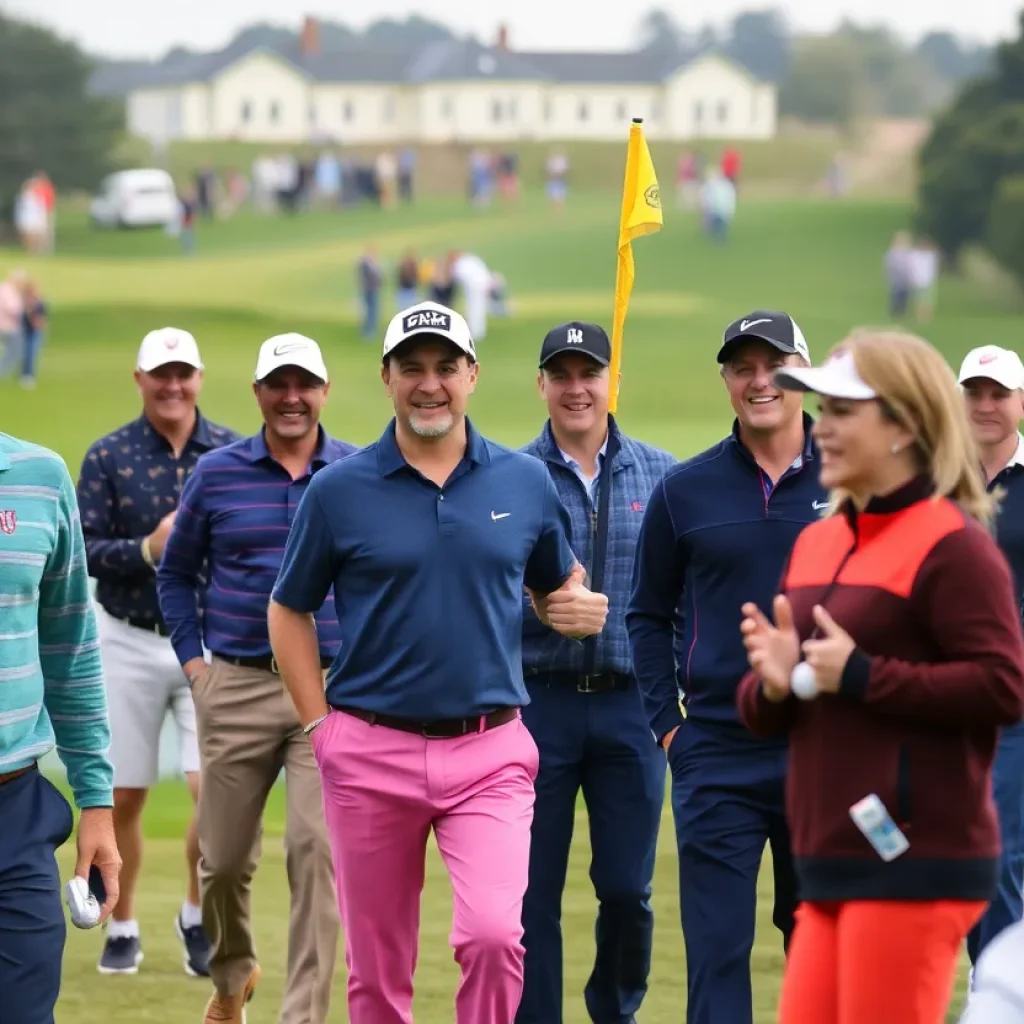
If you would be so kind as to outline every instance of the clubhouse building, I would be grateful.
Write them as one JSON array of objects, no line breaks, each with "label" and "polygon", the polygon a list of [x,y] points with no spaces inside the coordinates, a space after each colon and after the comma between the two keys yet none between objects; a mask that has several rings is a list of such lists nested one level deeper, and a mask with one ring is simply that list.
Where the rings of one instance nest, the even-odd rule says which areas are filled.
[{"label": "clubhouse building", "polygon": [[237,45],[209,54],[182,53],[155,64],[136,63],[99,66],[90,85],[95,93],[124,98],[128,131],[156,143],[184,140],[234,140],[276,144],[319,142],[362,144],[621,140],[631,118],[642,117],[648,138],[676,141],[701,139],[762,140],[774,137],[777,128],[776,87],[753,77],[747,70],[712,51],[690,58],[662,57],[646,52],[516,52],[503,28],[491,47],[466,38],[433,42],[414,50],[351,49],[327,51],[320,48],[316,21],[307,17],[298,43],[289,47]]}]

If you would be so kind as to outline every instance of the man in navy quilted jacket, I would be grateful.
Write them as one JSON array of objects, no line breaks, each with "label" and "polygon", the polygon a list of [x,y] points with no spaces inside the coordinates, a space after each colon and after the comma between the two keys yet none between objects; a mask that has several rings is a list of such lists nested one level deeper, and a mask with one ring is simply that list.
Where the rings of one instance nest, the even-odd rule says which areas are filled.
[{"label": "man in navy quilted jacket", "polygon": [[653,736],[632,667],[625,621],[635,547],[649,494],[676,460],[667,453],[625,436],[609,412],[611,346],[606,332],[597,324],[570,322],[549,330],[540,353],[539,388],[550,415],[539,437],[522,450],[545,462],[572,523],[570,544],[587,573],[590,588],[608,595],[609,609],[604,631],[583,641],[573,641],[540,624],[527,599],[524,607],[523,670],[531,701],[522,714],[540,750],[528,885],[523,912],[526,982],[515,1024],[555,1024],[563,1019],[561,907],[578,794],[581,788],[588,808],[592,854],[591,875],[598,901],[595,963],[583,995],[593,1024],[632,1022],[648,987],[654,919],[650,903],[657,834],[665,795],[666,761]]}]

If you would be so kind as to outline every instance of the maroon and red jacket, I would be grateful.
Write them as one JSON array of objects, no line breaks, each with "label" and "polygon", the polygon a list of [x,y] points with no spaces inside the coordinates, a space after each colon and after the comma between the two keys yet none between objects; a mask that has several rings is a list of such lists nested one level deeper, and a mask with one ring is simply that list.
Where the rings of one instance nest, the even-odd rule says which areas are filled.
[{"label": "maroon and red jacket", "polygon": [[[858,645],[844,669],[839,692],[803,702],[792,696],[779,703],[768,702],[754,673],[743,678],[736,697],[741,720],[758,736],[789,734],[787,809],[800,899],[814,901],[861,899],[944,899],[989,900],[995,893],[1001,839],[991,792],[991,769],[1000,727],[1020,722],[1024,713],[1024,640],[1010,570],[995,541],[979,523],[946,498],[933,499],[930,482],[918,479],[892,494],[872,501],[859,515],[852,507],[804,528],[793,547],[781,589],[789,597],[801,643],[814,632],[813,605],[821,604]],[[910,842],[909,851],[889,863],[883,861],[850,819],[849,807],[875,792]]]}]

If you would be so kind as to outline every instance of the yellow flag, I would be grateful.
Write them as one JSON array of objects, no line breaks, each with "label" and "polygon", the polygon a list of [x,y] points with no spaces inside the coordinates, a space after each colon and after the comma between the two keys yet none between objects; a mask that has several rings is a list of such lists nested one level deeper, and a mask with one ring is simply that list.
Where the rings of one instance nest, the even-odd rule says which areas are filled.
[{"label": "yellow flag", "polygon": [[611,390],[609,409],[614,413],[617,409],[624,323],[635,276],[631,243],[634,239],[661,230],[663,222],[659,188],[653,164],[642,129],[642,119],[633,119],[630,129],[618,240],[618,255],[611,341],[611,361],[610,368]]}]

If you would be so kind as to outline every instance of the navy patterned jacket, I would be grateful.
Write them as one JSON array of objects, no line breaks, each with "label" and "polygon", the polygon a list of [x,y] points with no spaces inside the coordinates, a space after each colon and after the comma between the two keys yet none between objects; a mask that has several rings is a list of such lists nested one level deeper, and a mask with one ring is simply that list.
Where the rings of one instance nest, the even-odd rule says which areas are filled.
[{"label": "navy patterned jacket", "polygon": [[169,445],[143,415],[91,444],[83,460],[77,486],[77,492],[90,576],[97,580],[96,600],[112,616],[166,633],[157,597],[155,570],[142,558],[141,543],[167,513],[177,508],[184,483],[191,475],[201,454],[235,441],[241,435],[202,416],[198,409],[195,427],[178,460]]},{"label": "navy patterned jacket", "polygon": [[[591,674],[615,673],[629,676],[632,672],[630,648],[625,625],[625,612],[630,595],[635,548],[648,497],[661,477],[679,461],[670,454],[624,435],[610,414],[607,449],[598,480],[610,473],[612,482],[604,575],[601,591],[609,597],[609,612],[603,633],[582,642],[567,638],[543,625],[537,618],[528,597],[524,597],[523,662],[524,677],[552,673]],[[594,554],[594,543],[597,524],[596,488],[593,502],[582,482],[561,454],[548,421],[539,437],[520,450],[545,462],[572,522],[571,547],[590,577]]]}]

